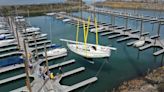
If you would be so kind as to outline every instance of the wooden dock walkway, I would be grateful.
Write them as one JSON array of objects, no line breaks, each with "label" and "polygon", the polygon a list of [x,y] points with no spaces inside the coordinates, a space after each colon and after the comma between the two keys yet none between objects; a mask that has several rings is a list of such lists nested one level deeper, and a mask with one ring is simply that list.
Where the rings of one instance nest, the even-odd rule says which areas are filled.
[{"label": "wooden dock walkway", "polygon": [[[75,69],[72,70],[64,73],[60,76],[62,77],[56,76],[59,77],[57,80],[51,80],[49,79],[45,81],[41,78],[40,79],[38,74],[37,76],[37,72],[39,71],[39,67],[41,64],[42,63],[46,61],[46,60],[45,58],[41,59],[41,57],[38,61],[32,62],[33,66],[37,66],[33,69],[35,70],[34,72],[31,76],[35,77],[33,82],[31,83],[32,87],[31,85],[33,91],[35,92],[39,91],[40,92],[65,92],[64,89],[60,83],[59,83],[62,78],[67,76],[86,70],[84,69],[86,68],[82,67]],[[68,90],[73,90],[85,85],[86,85],[93,82],[94,81],[98,80],[94,78],[93,79],[89,79],[80,83],[76,85],[74,85]],[[73,59],[71,60],[70,60],[57,64],[50,66],[48,67],[51,69],[66,65],[74,63],[76,61]],[[21,78],[25,77],[25,75],[23,74],[16,76],[5,79],[1,82],[0,83],[3,83],[1,84],[8,82]],[[29,43],[29,45],[28,47],[28,42],[26,42],[27,51],[29,51],[26,53],[33,53],[31,52],[35,50],[35,48],[30,48],[29,46],[32,45],[36,45],[33,43]],[[24,35],[19,32],[18,33],[20,38],[19,41],[20,39],[21,50],[25,51],[24,50],[23,45],[23,39],[25,39],[21,36]],[[50,60],[57,58],[62,57],[67,55],[67,53],[62,54],[57,56],[48,57],[47,59]],[[25,87],[21,87],[23,88],[16,89],[11,92],[17,92],[25,90],[27,90],[27,88]],[[35,44],[39,44],[37,45],[47,42],[49,42],[49,40],[44,41],[38,42]],[[43,44],[41,47],[41,45],[36,48],[38,49],[42,49],[44,48]],[[46,48],[51,47],[51,45],[47,45]],[[12,69],[8,69],[8,71],[10,70]],[[10,21],[12,20],[10,19],[9,19]],[[24,54],[24,52],[21,53]],[[30,36],[29,34],[28,36]],[[6,70],[7,72],[7,69]],[[54,85],[56,86],[53,86]]]}]

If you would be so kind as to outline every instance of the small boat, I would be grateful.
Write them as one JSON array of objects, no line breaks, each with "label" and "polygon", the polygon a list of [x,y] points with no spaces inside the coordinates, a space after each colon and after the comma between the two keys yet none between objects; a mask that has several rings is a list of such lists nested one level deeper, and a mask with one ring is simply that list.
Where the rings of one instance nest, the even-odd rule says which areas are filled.
[{"label": "small boat", "polygon": [[10,31],[9,30],[1,29],[0,30],[0,34],[10,33]]},{"label": "small boat", "polygon": [[0,40],[4,40],[6,37],[4,34],[0,34]]},{"label": "small boat", "polygon": [[46,34],[39,34],[41,35],[37,35],[36,38],[40,38],[45,37],[48,35]]},{"label": "small boat", "polygon": [[5,40],[0,40],[0,46],[4,46],[14,42],[16,42],[16,40],[14,39],[9,39]]},{"label": "small boat", "polygon": [[[101,27],[97,28],[97,31],[99,32],[104,29],[104,27]],[[96,28],[94,28],[89,31],[91,32],[96,32]]]},{"label": "small boat", "polygon": [[4,24],[0,24],[0,28],[4,28],[6,26]]},{"label": "small boat", "polygon": [[24,22],[25,20],[23,16],[16,16],[15,19],[16,22]]},{"label": "small boat", "polygon": [[140,47],[144,45],[145,44],[145,40],[140,40],[136,41],[133,45],[135,47]]},{"label": "small boat", "polygon": [[15,19],[21,19],[25,17],[22,16],[16,16]]},{"label": "small boat", "polygon": [[25,28],[27,29],[22,31],[24,32],[35,32],[40,30],[40,28],[38,27],[29,27],[27,28]]},{"label": "small boat", "polygon": [[62,20],[64,22],[68,22],[72,20],[70,19],[66,19]]},{"label": "small boat", "polygon": [[53,12],[49,13],[46,13],[47,16],[52,16],[56,14]]},{"label": "small boat", "polygon": [[[36,37],[36,39],[40,38],[45,37],[48,35],[46,34],[39,34],[41,35],[36,35],[35,39]],[[33,36],[26,37],[30,40],[33,40],[34,39]]]},{"label": "small boat", "polygon": [[[57,48],[53,49],[49,51],[47,51],[47,57],[49,57],[61,55],[67,53],[67,49],[65,48]],[[43,56],[45,57],[45,52],[43,52]]]},{"label": "small boat", "polygon": [[62,19],[64,17],[60,16],[57,16],[56,19]]}]

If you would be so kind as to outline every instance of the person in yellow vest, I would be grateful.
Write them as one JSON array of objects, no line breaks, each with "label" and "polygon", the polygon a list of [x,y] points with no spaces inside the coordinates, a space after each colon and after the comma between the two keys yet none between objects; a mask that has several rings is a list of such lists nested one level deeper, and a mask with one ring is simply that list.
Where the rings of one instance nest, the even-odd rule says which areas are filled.
[{"label": "person in yellow vest", "polygon": [[54,73],[50,73],[50,79],[55,79],[55,78],[53,74]]}]

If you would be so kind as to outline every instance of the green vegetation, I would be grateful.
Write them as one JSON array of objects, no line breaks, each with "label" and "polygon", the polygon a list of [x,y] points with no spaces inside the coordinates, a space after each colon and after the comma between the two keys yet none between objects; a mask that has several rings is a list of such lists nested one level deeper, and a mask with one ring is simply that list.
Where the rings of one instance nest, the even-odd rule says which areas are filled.
[{"label": "green vegetation", "polygon": [[[18,13],[19,14],[28,14],[29,11],[30,15],[33,15],[40,14],[38,15],[49,12],[64,11],[68,12],[72,11],[76,11],[79,10],[80,7],[79,7],[81,3],[77,2],[71,3],[65,2],[67,3],[61,3],[47,4],[31,5],[25,5],[9,6],[2,6],[0,7],[0,11],[2,11],[3,15],[13,15]],[[87,7],[82,7],[85,8]]]},{"label": "green vegetation", "polygon": [[102,6],[114,8],[122,8],[137,9],[143,9],[158,10],[164,10],[164,3],[151,3],[137,2],[121,2],[117,1],[119,2],[111,1],[105,1],[103,2],[98,2],[97,1],[96,6],[102,7]]}]

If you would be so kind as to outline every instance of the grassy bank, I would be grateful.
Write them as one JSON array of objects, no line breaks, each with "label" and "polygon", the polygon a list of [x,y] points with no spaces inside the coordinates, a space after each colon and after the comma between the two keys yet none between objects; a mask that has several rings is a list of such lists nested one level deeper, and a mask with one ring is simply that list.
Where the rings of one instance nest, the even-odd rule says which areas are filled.
[{"label": "grassy bank", "polygon": [[106,1],[104,2],[98,2],[97,1],[96,6],[102,7],[102,6],[114,8],[121,8],[136,9],[143,9],[158,10],[164,10],[164,4],[162,3],[148,3],[134,2],[116,2]]},{"label": "grassy bank", "polygon": [[[26,15],[29,13],[31,15],[38,15],[49,12],[65,11],[67,12],[76,11],[80,9],[80,3],[56,3],[54,4],[47,4],[31,5],[24,5],[8,6],[1,6],[0,9],[1,13],[2,11],[2,15],[6,16],[7,15],[21,14]],[[83,8],[87,8],[85,5]]]}]

